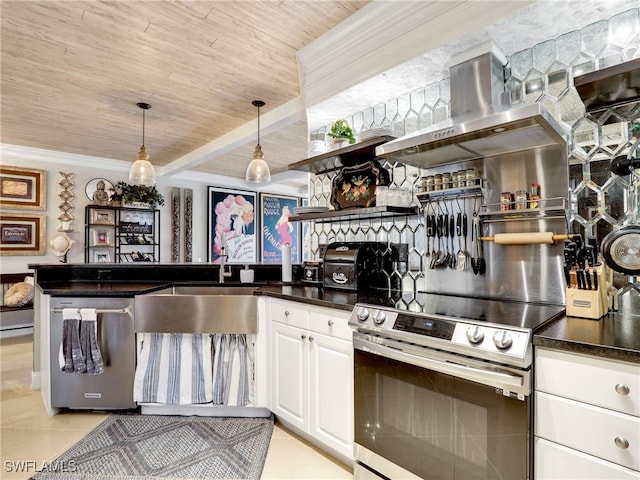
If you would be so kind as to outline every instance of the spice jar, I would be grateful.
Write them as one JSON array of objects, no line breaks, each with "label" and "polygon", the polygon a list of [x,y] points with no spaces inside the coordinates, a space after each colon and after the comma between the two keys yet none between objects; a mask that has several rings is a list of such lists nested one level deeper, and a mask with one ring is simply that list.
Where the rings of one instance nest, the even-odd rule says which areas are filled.
[{"label": "spice jar", "polygon": [[528,202],[527,192],[524,190],[518,190],[515,194],[515,209],[518,210],[523,210],[527,208]]},{"label": "spice jar", "polygon": [[441,174],[437,174],[435,175],[434,176],[434,190],[442,190],[443,188],[443,175]]},{"label": "spice jar", "polygon": [[503,211],[508,211],[512,209],[512,194],[509,192],[502,192],[501,195],[500,210]]},{"label": "spice jar", "polygon": [[476,183],[476,173],[474,168],[469,168],[465,170],[466,184],[468,186],[474,186]]},{"label": "spice jar", "polygon": [[537,183],[532,183],[531,186],[529,197],[529,208],[538,208],[539,206],[540,194],[540,187]]},{"label": "spice jar", "polygon": [[449,172],[444,172],[442,175],[442,185],[443,189],[447,189],[451,188],[452,184],[451,185],[452,180],[451,173]]}]

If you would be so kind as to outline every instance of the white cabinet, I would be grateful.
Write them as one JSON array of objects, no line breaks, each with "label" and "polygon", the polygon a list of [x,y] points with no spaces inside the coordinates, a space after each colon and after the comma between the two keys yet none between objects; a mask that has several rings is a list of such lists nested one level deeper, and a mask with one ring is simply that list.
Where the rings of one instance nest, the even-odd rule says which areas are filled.
[{"label": "white cabinet", "polygon": [[309,409],[308,388],[306,387],[309,383],[309,359],[307,341],[308,332],[302,329],[274,322],[271,326],[272,330],[272,390],[272,410],[274,414],[290,423],[294,426],[304,431],[309,431]]},{"label": "white cabinet", "polygon": [[321,334],[311,332],[309,337],[310,399],[310,423],[311,435],[332,448],[343,453],[348,458],[352,458],[353,440],[353,363],[352,342]]},{"label": "white cabinet", "polygon": [[640,474],[640,365],[547,349],[539,347],[536,351],[535,368],[535,479],[615,479],[638,478]]},{"label": "white cabinet", "polygon": [[272,411],[286,425],[344,460],[351,461],[353,457],[353,360],[351,331],[347,323],[349,316],[348,312],[305,305],[294,302],[271,299],[271,365]]}]

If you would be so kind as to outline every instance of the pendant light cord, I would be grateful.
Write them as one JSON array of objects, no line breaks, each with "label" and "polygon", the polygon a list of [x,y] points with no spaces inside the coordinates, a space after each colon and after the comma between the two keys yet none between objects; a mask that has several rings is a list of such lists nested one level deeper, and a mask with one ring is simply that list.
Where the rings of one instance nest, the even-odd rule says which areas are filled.
[{"label": "pendant light cord", "polygon": [[251,102],[253,103],[251,104],[258,108],[258,131],[257,135],[258,141],[258,145],[260,145],[260,108],[265,105],[265,102],[261,100],[255,100]]},{"label": "pendant light cord", "polygon": [[145,112],[146,114],[146,110],[151,108],[151,105],[146,103],[140,102],[141,103],[137,103],[137,105],[143,112],[143,119],[142,140],[142,145],[144,148],[145,144],[145,133],[146,117]]}]

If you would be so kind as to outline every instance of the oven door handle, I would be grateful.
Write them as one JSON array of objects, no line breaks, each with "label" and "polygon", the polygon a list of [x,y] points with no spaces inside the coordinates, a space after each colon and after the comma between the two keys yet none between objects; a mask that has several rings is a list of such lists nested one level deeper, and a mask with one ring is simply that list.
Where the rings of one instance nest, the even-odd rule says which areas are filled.
[{"label": "oven door handle", "polygon": [[353,342],[355,348],[359,350],[372,353],[416,366],[446,374],[466,379],[474,382],[497,387],[510,391],[519,392],[523,392],[524,382],[524,378],[521,376],[473,367],[449,361],[443,361],[421,356],[406,352],[398,348],[385,345],[383,340],[375,343],[362,338],[354,334]]}]

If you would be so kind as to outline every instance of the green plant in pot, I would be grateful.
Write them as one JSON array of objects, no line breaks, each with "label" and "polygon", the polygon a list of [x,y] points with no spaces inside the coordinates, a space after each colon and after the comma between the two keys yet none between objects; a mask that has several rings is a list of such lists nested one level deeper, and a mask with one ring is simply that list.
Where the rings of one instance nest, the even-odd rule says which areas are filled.
[{"label": "green plant in pot", "polygon": [[159,206],[163,206],[165,203],[163,195],[159,193],[155,186],[139,185],[131,185],[123,181],[120,181],[114,186],[110,201],[114,204],[119,202],[123,205],[135,203],[144,203],[149,205],[149,209],[154,209]]},{"label": "green plant in pot", "polygon": [[333,122],[331,126],[331,131],[326,135],[334,139],[334,142],[344,139],[348,140],[349,144],[354,144],[356,140],[352,130],[347,121],[343,119],[341,119]]}]

